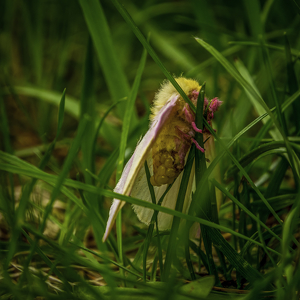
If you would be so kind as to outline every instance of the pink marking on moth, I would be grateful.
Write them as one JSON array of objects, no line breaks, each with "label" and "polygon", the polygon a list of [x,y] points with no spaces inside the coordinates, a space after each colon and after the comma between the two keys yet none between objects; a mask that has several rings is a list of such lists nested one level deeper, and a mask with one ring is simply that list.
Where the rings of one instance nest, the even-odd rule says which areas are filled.
[{"label": "pink marking on moth", "polygon": [[194,122],[195,118],[193,112],[191,112],[190,107],[187,103],[186,103],[184,107],[183,108],[183,112],[184,110],[185,117],[188,122],[189,123],[190,123]]},{"label": "pink marking on moth", "polygon": [[204,103],[204,108],[205,110],[208,105],[209,101],[205,96]]},{"label": "pink marking on moth", "polygon": [[202,133],[202,130],[197,128],[196,124],[194,123],[196,122],[192,122],[191,124],[194,130],[199,133]]},{"label": "pink marking on moth", "polygon": [[190,147],[190,141],[191,139],[194,135],[193,131],[188,131],[190,132],[186,133],[178,127],[176,127],[178,135],[181,137],[179,138],[175,138],[176,148],[176,150],[180,159],[180,163],[182,167],[184,166],[185,158],[188,151]]},{"label": "pink marking on moth", "polygon": [[210,105],[210,107],[209,107],[212,112],[213,113],[217,111],[223,102],[217,99],[219,98],[216,97],[212,99]]},{"label": "pink marking on moth", "polygon": [[192,142],[195,144],[196,148],[202,152],[203,154],[205,151],[206,150],[202,148],[194,138],[191,138]]},{"label": "pink marking on moth", "polygon": [[192,136],[194,136],[193,132],[190,131],[189,133],[186,133],[177,126],[176,128],[179,135],[180,135],[181,139],[183,139],[190,140]]},{"label": "pink marking on moth", "polygon": [[192,98],[196,99],[196,101],[199,95],[199,91],[195,90],[193,90],[191,94],[192,94]]}]

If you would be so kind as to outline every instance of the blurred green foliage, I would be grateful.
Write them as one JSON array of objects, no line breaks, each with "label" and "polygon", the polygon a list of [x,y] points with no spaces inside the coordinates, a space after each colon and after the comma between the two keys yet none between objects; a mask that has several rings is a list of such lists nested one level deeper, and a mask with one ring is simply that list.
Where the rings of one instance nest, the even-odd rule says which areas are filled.
[{"label": "blurred green foliage", "polygon": [[[258,299],[266,289],[277,299],[297,299],[300,281],[299,266],[299,188],[300,94],[299,90],[300,4],[297,0],[253,0],[233,1],[215,0],[157,1],[77,0],[1,0],[0,5],[0,220],[0,296],[4,299],[44,298],[48,299],[113,299],[130,297],[156,299],[194,299],[198,296],[208,299]],[[209,218],[204,214],[186,215],[149,203],[148,207],[166,212],[187,220],[200,223],[207,255],[195,240],[171,230],[172,243],[168,244],[169,232],[158,235],[154,228],[137,227],[137,220],[130,208],[126,208],[123,223],[117,223],[118,238],[111,234],[107,243],[101,242],[110,203],[105,199],[114,197],[115,171],[126,162],[140,137],[147,131],[151,102],[161,83],[170,75],[191,77],[205,84],[207,98],[218,97],[224,102],[214,121],[217,157],[220,167],[221,183],[210,179],[211,166],[205,171],[194,194],[210,207]],[[218,215],[214,209],[214,188],[204,189],[210,185],[221,190],[222,205]],[[222,293],[228,286],[253,290],[238,296]],[[124,196],[121,200],[143,205],[139,200]],[[160,272],[167,265],[164,283],[154,282],[162,279]],[[183,280],[198,280],[181,288]],[[220,230],[232,234],[228,240],[221,235]],[[165,252],[173,254],[163,262]],[[202,278],[203,273],[216,276]],[[209,293],[215,283],[217,291]],[[108,285],[109,289],[94,285]]]}]

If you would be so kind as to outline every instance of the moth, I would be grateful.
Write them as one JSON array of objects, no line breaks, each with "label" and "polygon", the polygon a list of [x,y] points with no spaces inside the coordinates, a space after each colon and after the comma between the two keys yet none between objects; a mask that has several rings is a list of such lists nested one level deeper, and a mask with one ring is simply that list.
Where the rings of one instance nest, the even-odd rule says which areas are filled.
[{"label": "moth", "polygon": [[[205,127],[202,131],[195,126],[195,114],[169,81],[165,81],[155,96],[151,112],[149,129],[145,135],[139,142],[133,154],[124,169],[120,179],[115,188],[114,192],[134,197],[145,201],[152,202],[145,170],[144,165],[145,161],[147,161],[151,176],[150,181],[153,186],[157,201],[165,192],[169,184],[173,183],[172,187],[165,196],[161,205],[173,209],[175,208],[178,193],[187,156],[193,142],[199,151],[205,152],[207,160],[213,159],[214,153],[214,140],[209,138],[210,133]],[[192,79],[187,79],[183,77],[174,78],[184,92],[195,106],[197,105],[197,100],[201,87],[198,82]],[[102,241],[106,240],[112,228],[118,213],[126,202],[119,200],[116,197],[113,201],[110,211],[105,233]],[[223,102],[215,98],[210,101],[205,98],[203,111],[210,126],[215,113]],[[153,210],[136,205],[132,206],[140,221],[149,225],[153,214]],[[171,228],[173,216],[159,212],[157,216],[159,230],[166,230]],[[183,212],[187,212],[191,201],[192,192],[194,188],[194,175],[190,177],[184,203]],[[203,140],[208,140],[204,145],[206,149],[201,148],[194,138],[197,131],[203,134]],[[194,174],[194,165],[192,169],[192,174]]]}]

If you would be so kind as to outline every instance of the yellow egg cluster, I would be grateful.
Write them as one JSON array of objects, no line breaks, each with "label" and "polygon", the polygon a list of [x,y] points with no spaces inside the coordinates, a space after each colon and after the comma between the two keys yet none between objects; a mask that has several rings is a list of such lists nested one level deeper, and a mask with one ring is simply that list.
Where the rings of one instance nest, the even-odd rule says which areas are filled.
[{"label": "yellow egg cluster", "polygon": [[160,165],[157,167],[153,166],[156,170],[156,171],[152,177],[151,175],[150,181],[153,186],[160,186],[166,184],[171,184],[178,175],[178,173],[176,170],[174,163],[174,159],[169,152],[164,152],[160,157],[159,161]]}]

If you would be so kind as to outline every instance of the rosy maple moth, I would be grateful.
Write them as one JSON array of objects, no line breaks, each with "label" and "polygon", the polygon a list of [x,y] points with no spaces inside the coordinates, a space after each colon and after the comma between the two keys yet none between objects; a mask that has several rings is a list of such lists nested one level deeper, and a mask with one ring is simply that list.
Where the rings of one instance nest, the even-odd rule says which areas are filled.
[{"label": "rosy maple moth", "polygon": [[[166,81],[162,85],[155,97],[151,111],[150,122],[150,128],[138,144],[132,156],[126,165],[119,181],[113,192],[131,196],[146,201],[152,202],[144,166],[146,159],[151,175],[150,181],[153,186],[157,201],[162,196],[169,184],[173,183],[172,187],[165,196],[161,205],[170,208],[174,210],[186,159],[186,157],[193,142],[200,151],[204,151],[197,143],[194,138],[196,132],[200,132],[204,135],[203,139],[206,140],[209,136],[209,131],[205,128],[203,132],[196,127],[195,122],[195,114],[170,82]],[[182,89],[196,107],[199,93],[201,86],[194,80],[180,77],[175,79]],[[118,213],[125,203],[115,198],[110,209],[109,216],[103,241],[107,239]],[[204,110],[207,120],[210,125],[215,113],[218,109],[222,102],[215,98],[209,101],[205,98],[204,103]],[[137,205],[132,206],[140,221],[146,224],[150,224],[153,213],[152,209],[142,207]],[[159,230],[166,230],[171,228],[173,216],[159,212],[157,216]],[[184,203],[183,212],[187,212],[191,201],[191,196],[194,185],[194,176],[190,176],[190,180],[188,185]],[[207,159],[212,159],[214,148],[212,144],[214,139],[209,139],[205,144],[205,154]],[[192,171],[194,174],[194,165]]]}]

